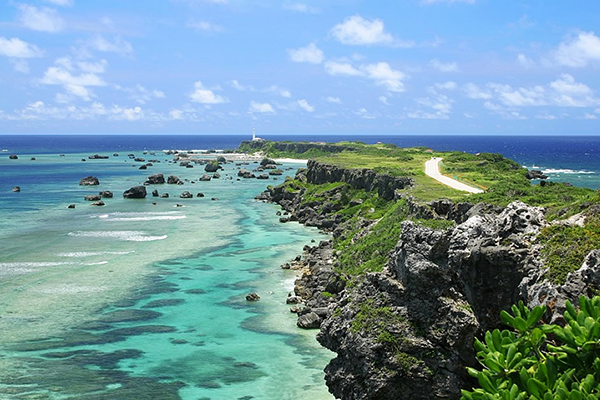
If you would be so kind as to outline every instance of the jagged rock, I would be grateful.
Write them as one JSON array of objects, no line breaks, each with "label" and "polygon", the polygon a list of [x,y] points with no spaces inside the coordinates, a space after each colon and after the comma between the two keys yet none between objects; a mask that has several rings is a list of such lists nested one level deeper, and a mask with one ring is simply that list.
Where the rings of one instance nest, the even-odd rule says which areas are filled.
[{"label": "jagged rock", "polygon": [[319,328],[323,320],[321,317],[314,312],[309,312],[298,317],[297,326],[304,329],[314,329]]},{"label": "jagged rock", "polygon": [[179,197],[181,198],[190,199],[188,198],[193,198],[193,196],[189,191],[185,191],[181,193]]},{"label": "jagged rock", "polygon": [[167,179],[167,184],[182,184],[181,179],[180,181],[179,177],[172,175],[170,175]]},{"label": "jagged rock", "polygon": [[253,173],[245,169],[240,169],[237,175],[240,177],[247,179],[256,177]]},{"label": "jagged rock", "polygon": [[152,196],[155,197],[159,197],[159,193],[157,189],[154,189],[152,192]]},{"label": "jagged rock", "polygon": [[528,170],[525,176],[526,178],[531,180],[538,179],[546,179],[549,177],[542,172],[543,171],[537,170]]},{"label": "jagged rock", "polygon": [[267,174],[261,174],[255,178],[262,180],[267,180],[269,179],[269,175]]},{"label": "jagged rock", "polygon": [[105,190],[107,191],[102,191],[98,194],[103,198],[113,198],[113,193],[111,191]]},{"label": "jagged rock", "polygon": [[269,170],[269,175],[274,176],[279,176],[283,174],[283,171],[279,169],[274,169],[270,171]]},{"label": "jagged rock", "polygon": [[209,181],[211,180],[211,176],[210,176],[206,174],[205,174],[201,177],[200,177],[199,181]]},{"label": "jagged rock", "polygon": [[97,201],[95,202],[94,202],[90,205],[95,206],[103,206],[106,204],[102,201]]},{"label": "jagged rock", "polygon": [[80,180],[79,185],[86,186],[99,185],[99,179],[96,177],[92,176],[88,176]]},{"label": "jagged rock", "polygon": [[145,184],[163,184],[165,183],[165,179],[163,174],[156,174],[149,176],[146,181]]},{"label": "jagged rock", "polygon": [[85,197],[84,195],[84,200],[89,201],[97,201],[101,199],[101,195],[86,195]]},{"label": "jagged rock", "polygon": [[123,193],[123,197],[126,198],[132,199],[137,198],[145,198],[147,194],[146,189],[144,186],[136,186],[129,189]]},{"label": "jagged rock", "polygon": [[260,297],[257,293],[252,292],[254,293],[250,293],[245,297],[247,301],[257,301],[261,298]]},{"label": "jagged rock", "polygon": [[214,180],[215,179],[218,179],[222,176],[217,172],[216,171],[213,175]]},{"label": "jagged rock", "polygon": [[216,172],[220,169],[222,169],[218,162],[215,161],[207,163],[204,168],[205,172],[212,173]]},{"label": "jagged rock", "polygon": [[286,304],[298,304],[302,303],[302,298],[298,296],[288,296],[288,297],[286,300]]}]

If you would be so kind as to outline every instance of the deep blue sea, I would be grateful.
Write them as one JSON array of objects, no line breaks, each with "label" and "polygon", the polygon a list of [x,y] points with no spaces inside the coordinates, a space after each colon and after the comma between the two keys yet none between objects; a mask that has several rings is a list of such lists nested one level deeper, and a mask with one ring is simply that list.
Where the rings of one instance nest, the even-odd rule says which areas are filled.
[{"label": "deep blue sea", "polygon": [[[247,136],[124,135],[90,136],[0,136],[0,399],[204,399],[331,399],[323,380],[323,369],[332,356],[314,340],[315,332],[298,330],[285,300],[299,271],[282,270],[279,266],[299,254],[303,246],[326,238],[317,231],[294,223],[280,224],[276,206],[255,201],[254,197],[275,180],[237,180],[238,168],[256,168],[252,160],[247,165],[225,164],[220,178],[202,182],[203,166],[183,167],[161,150],[222,150],[236,148]],[[400,136],[264,135],[265,139],[323,141],[358,140],[370,143],[385,142],[404,147],[423,146],[438,150],[500,153],[528,167],[545,170],[551,179],[600,189],[600,137]],[[178,176],[185,184],[147,186],[169,196],[125,200],[121,193],[155,173]],[[84,196],[109,190],[115,197],[104,199],[105,206],[93,206]],[[79,186],[79,180],[91,174],[99,178],[99,186]],[[285,176],[294,174],[300,163],[284,163]],[[252,291],[262,296],[258,302],[247,302],[245,296]],[[193,199],[179,198],[183,190],[193,193]],[[106,155],[108,159],[88,159],[93,154]],[[138,163],[127,155],[145,159]],[[8,159],[10,154],[19,155],[17,160]]]}]

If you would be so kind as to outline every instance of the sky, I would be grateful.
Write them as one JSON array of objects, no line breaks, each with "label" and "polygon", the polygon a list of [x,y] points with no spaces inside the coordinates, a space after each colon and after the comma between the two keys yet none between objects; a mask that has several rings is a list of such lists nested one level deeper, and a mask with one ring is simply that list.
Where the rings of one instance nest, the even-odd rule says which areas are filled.
[{"label": "sky", "polygon": [[592,135],[600,132],[600,0],[313,0],[297,1],[237,0],[9,0],[0,3],[0,134],[39,133],[163,133],[246,134],[256,128],[257,134],[427,134]]}]

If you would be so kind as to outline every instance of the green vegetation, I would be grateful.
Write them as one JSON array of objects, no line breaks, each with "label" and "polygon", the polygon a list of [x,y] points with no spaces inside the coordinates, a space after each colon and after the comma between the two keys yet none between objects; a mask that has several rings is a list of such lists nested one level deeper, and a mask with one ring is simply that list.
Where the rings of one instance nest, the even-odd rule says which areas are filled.
[{"label": "green vegetation", "polygon": [[550,400],[585,400],[598,399],[600,395],[600,296],[589,299],[582,297],[579,303],[581,309],[577,310],[567,301],[564,317],[566,322],[565,326],[542,324],[540,321],[546,310],[542,305],[529,310],[522,303],[512,307],[512,314],[505,311],[501,312],[501,319],[512,329],[501,331],[497,329],[486,333],[484,343],[476,339],[475,346],[478,360],[483,368],[479,370],[472,368],[468,369],[469,374],[478,380],[480,388],[462,391],[462,400],[525,400],[529,399]]},{"label": "green vegetation", "polygon": [[556,283],[564,283],[566,279],[567,274],[580,268],[585,258],[590,251],[600,248],[600,219],[597,217],[588,217],[585,226],[559,225],[554,225],[544,228],[538,236],[537,241],[543,244],[541,252],[545,259],[546,265],[549,269],[547,276],[550,280]]},{"label": "green vegetation", "polygon": [[405,319],[393,311],[391,307],[374,307],[374,301],[371,299],[359,305],[361,306],[354,318],[351,325],[350,330],[355,333],[365,332],[376,337],[379,343],[386,343],[398,347],[402,340],[401,336],[390,332],[390,328],[406,323]]}]

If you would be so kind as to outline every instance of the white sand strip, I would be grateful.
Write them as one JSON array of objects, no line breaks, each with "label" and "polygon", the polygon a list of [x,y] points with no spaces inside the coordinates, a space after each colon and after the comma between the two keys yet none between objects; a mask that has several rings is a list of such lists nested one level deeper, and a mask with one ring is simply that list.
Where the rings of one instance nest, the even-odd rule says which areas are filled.
[{"label": "white sand strip", "polygon": [[426,175],[436,180],[445,185],[458,190],[465,191],[471,193],[482,193],[483,190],[468,185],[446,176],[442,175],[439,171],[439,164],[442,159],[443,158],[433,157],[429,160],[425,162],[425,171]]},{"label": "white sand strip", "polygon": [[307,164],[308,160],[302,159],[283,158],[278,158],[273,160],[279,163],[296,163]]}]

